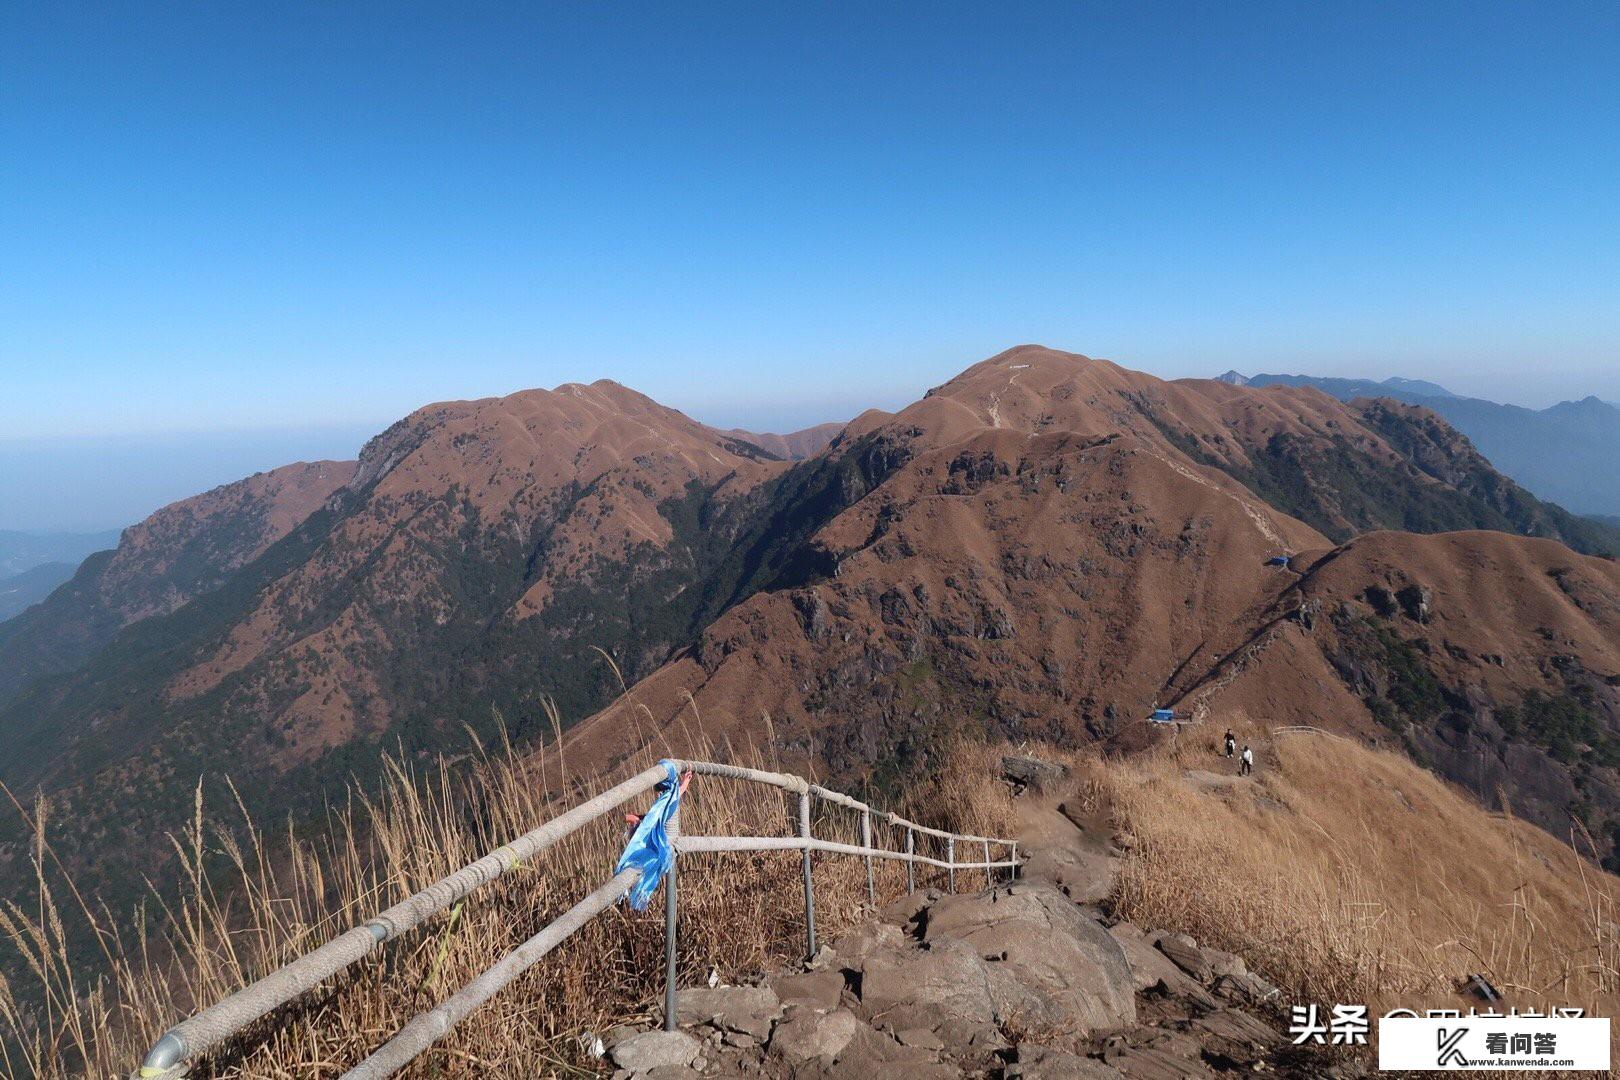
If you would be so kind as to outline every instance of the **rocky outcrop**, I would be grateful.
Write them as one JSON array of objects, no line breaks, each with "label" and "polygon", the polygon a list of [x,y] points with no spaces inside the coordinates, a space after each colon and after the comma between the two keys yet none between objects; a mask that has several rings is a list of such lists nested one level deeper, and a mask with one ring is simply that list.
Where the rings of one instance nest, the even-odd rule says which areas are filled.
[{"label": "rocky outcrop", "polygon": [[756,985],[684,990],[677,996],[677,1033],[622,1031],[608,1052],[621,1080],[708,1076],[754,1076],[801,1080],[903,1076],[910,1080],[970,1076],[1052,1080],[1097,1080],[1203,1076],[1235,1068],[1305,1076],[1277,1064],[1279,1037],[1265,1015],[1276,992],[1233,955],[1202,947],[1185,935],[1161,935],[1122,922],[1106,928],[1091,908],[1077,905],[1046,881],[1023,881],[974,894],[917,893],[904,898],[826,948],[806,968],[767,976]]}]

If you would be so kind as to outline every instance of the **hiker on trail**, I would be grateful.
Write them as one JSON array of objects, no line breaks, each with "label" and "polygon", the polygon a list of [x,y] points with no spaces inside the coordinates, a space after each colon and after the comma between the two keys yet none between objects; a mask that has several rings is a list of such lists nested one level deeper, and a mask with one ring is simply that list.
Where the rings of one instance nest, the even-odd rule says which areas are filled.
[{"label": "hiker on trail", "polygon": [[1249,746],[1245,744],[1242,750],[1240,761],[1239,776],[1252,774],[1254,758],[1253,753]]},{"label": "hiker on trail", "polygon": [[1229,728],[1224,737],[1225,756],[1230,759],[1234,756],[1236,748],[1236,741],[1235,736]]}]

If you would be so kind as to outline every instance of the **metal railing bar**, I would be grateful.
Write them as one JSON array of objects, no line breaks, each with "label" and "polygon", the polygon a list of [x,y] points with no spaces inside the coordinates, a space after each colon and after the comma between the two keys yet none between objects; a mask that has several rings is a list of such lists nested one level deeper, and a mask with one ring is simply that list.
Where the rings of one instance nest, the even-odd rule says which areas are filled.
[{"label": "metal railing bar", "polygon": [[700,853],[720,853],[754,851],[788,851],[807,850],[835,854],[867,856],[927,865],[942,869],[997,869],[1017,866],[1013,860],[964,863],[953,863],[921,855],[812,838],[807,841],[801,837],[734,837],[682,836],[675,842],[679,854]]},{"label": "metal railing bar", "polygon": [[[246,1026],[376,950],[382,943],[409,930],[595,820],[653,788],[668,775],[662,762],[587,800],[468,865],[170,1029],[153,1048],[136,1075],[143,1077],[176,1077],[190,1060],[241,1031]],[[816,937],[812,851],[866,857],[869,899],[875,902],[874,857],[906,862],[908,891],[914,891],[916,864],[946,869],[953,889],[956,869],[992,869],[1007,868],[1017,876],[1017,841],[965,835],[929,828],[791,775],[716,763],[672,760],[679,769],[692,773],[761,783],[798,794],[798,837],[682,837],[675,816],[665,826],[677,853],[782,850],[803,852],[807,956],[815,955]],[[452,1026],[626,893],[640,872],[626,868],[429,1013],[421,1014],[346,1076],[345,1080],[390,1076],[443,1036]],[[811,801],[813,797],[862,812],[862,845],[816,839],[812,834]],[[672,1020],[676,967],[677,868],[670,866],[666,892],[666,1025]],[[872,845],[871,816],[905,830],[904,852]],[[945,839],[945,861],[916,853],[916,834]],[[984,863],[960,863],[954,857],[957,839],[984,845]],[[990,844],[1009,848],[1006,861],[991,861]]]},{"label": "metal railing bar", "polygon": [[418,1015],[403,1027],[396,1036],[344,1075],[342,1080],[381,1080],[398,1072],[445,1035],[459,1022],[595,917],[622,897],[640,877],[640,871],[630,866],[612,878],[432,1010]]},{"label": "metal railing bar", "polygon": [[970,842],[990,841],[996,843],[1006,842],[999,838],[962,834],[936,829],[913,822],[898,815],[877,809],[862,801],[805,780],[797,776],[717,763],[671,759],[681,770],[690,770],[696,774],[751,781],[766,784],[797,793],[808,792],[816,798],[857,811],[867,811],[894,824],[909,827],[920,833],[943,839],[952,838]]},{"label": "metal railing bar", "polygon": [[593,821],[651,789],[667,775],[661,766],[652,767],[605,791],[418,892],[371,919],[258,980],[170,1029],[154,1046],[139,1071],[141,1077],[160,1077],[240,1031],[244,1027],[365,957],[384,942],[403,933]]}]

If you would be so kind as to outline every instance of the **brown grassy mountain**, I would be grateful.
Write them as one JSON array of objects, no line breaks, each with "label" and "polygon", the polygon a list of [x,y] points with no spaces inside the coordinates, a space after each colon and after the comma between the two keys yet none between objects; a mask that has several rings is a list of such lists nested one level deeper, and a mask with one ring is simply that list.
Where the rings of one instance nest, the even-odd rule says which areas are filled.
[{"label": "brown grassy mountain", "polygon": [[[1528,529],[1554,528],[1559,515],[1497,477],[1470,446],[1424,411],[1339,403],[1311,391],[1248,392],[1209,381],[1165,383],[1099,361],[1023,348],[978,365],[897,415],[858,418],[829,453],[890,462],[888,474],[806,538],[828,569],[821,579],[757,594],[708,626],[695,646],[574,733],[582,757],[611,758],[629,725],[677,739],[690,729],[772,744],[852,775],[927,764],[931,746],[960,731],[1065,742],[1104,737],[1125,748],[1152,738],[1142,718],[1155,703],[1196,710],[1209,721],[1311,723],[1388,739],[1493,801],[1503,796],[1555,831],[1579,817],[1605,838],[1620,809],[1610,747],[1620,734],[1614,687],[1620,667],[1620,591],[1614,562],[1578,555],[1561,544],[1492,532],[1367,534],[1337,548],[1326,535],[1390,517],[1421,523],[1489,524],[1516,506]],[[1390,623],[1424,588],[1432,593],[1421,634]],[[1290,466],[1285,500],[1254,477],[1281,477]],[[1280,552],[1294,552],[1296,572],[1262,565]],[[1323,533],[1279,511],[1278,502],[1323,525]],[[1442,622],[1475,628],[1445,637]]]},{"label": "brown grassy mountain", "polygon": [[84,562],[69,583],[32,610],[0,626],[0,704],[36,678],[71,670],[102,647],[124,626],[155,615],[168,614],[191,599],[213,589],[301,523],[350,479],[356,463],[322,461],[292,464],[229,484],[164,508],[123,532],[116,550],[96,554]]},{"label": "brown grassy mountain", "polygon": [[115,877],[119,849],[134,850],[187,813],[198,776],[230,772],[252,809],[279,815],[374,769],[379,746],[426,752],[495,733],[497,712],[519,739],[546,733],[545,698],[571,718],[600,711],[617,693],[611,655],[634,692],[584,725],[575,740],[593,764],[606,764],[634,742],[626,727],[673,732],[695,719],[743,739],[764,739],[766,715],[782,748],[845,773],[884,776],[929,765],[932,744],[952,733],[990,731],[1062,741],[1134,737],[1146,708],[1192,689],[1277,614],[1295,577],[1263,563],[1291,551],[1304,567],[1354,533],[1391,524],[1414,530],[1496,528],[1559,533],[1564,518],[1497,476],[1469,445],[1421,410],[1373,415],[1313,391],[1252,391],[1211,381],[1168,382],[1076,355],[1025,346],[976,365],[897,414],[865,413],[811,458],[794,465],[608,381],[422,408],[371,441],[350,478],[304,519],[209,592],[127,627],[76,672],[31,683],[0,714],[0,780],[55,793],[60,846]]},{"label": "brown grassy mountain", "polygon": [[[686,590],[723,542],[722,508],[789,466],[611,382],[424,407],[372,440],[337,491],[323,492],[318,508],[216,589],[122,629],[88,664],[61,678],[33,680],[0,715],[0,780],[25,790],[41,786],[74,809],[59,817],[66,850],[85,854],[152,837],[170,823],[201,775],[228,771],[256,810],[278,814],[366,770],[385,741],[418,748],[466,739],[465,725],[490,736],[498,708],[519,736],[546,728],[542,694],[578,716],[608,698],[613,676],[594,648],[610,651],[631,678],[651,670],[682,642],[701,597]],[[95,872],[116,873],[110,859]]]},{"label": "brown grassy mountain", "polygon": [[1620,568],[1614,561],[1582,556],[1554,542],[1476,531],[1427,536],[1374,532],[1305,562],[1264,617],[1226,637],[1224,658],[1184,677],[1185,699],[1202,701],[1214,717],[1331,727],[1405,749],[1414,759],[1475,792],[1490,807],[1510,810],[1563,837],[1576,827],[1591,831],[1612,864],[1620,831]]},{"label": "brown grassy mountain", "polygon": [[786,434],[756,433],[740,429],[731,429],[728,434],[758,446],[778,458],[796,461],[811,457],[821,452],[844,428],[845,424],[833,422],[817,425]]}]

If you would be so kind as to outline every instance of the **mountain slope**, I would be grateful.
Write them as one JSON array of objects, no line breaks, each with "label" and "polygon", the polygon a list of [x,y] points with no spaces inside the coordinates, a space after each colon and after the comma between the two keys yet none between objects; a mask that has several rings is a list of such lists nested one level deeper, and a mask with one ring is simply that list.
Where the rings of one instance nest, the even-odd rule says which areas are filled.
[{"label": "mountain slope", "polygon": [[[276,814],[374,767],[375,748],[385,737],[415,748],[462,739],[464,724],[490,736],[499,707],[518,736],[544,729],[543,693],[577,716],[607,699],[612,676],[595,648],[610,650],[630,678],[652,670],[688,632],[688,584],[724,534],[720,508],[788,466],[612,383],[425,407],[372,440],[340,490],[216,589],[125,628],[83,668],[62,678],[35,680],[0,716],[0,778],[15,787],[41,785],[79,812],[60,816],[65,851],[106,850],[109,834],[148,838],[174,820],[200,774],[229,772],[252,809]],[[117,876],[116,856],[94,867],[95,875]],[[91,591],[108,569],[98,566],[83,584]],[[92,808],[117,805],[112,822]]]},{"label": "mountain slope", "polygon": [[[1068,742],[1104,738],[1126,749],[1150,737],[1141,719],[1157,703],[1206,708],[1299,616],[1297,575],[1262,565],[1279,552],[1294,552],[1297,568],[1346,550],[1258,495],[1348,533],[1359,523],[1395,517],[1429,527],[1555,527],[1563,519],[1509,484],[1431,413],[1379,403],[1350,406],[1309,390],[1250,391],[1210,381],[1164,383],[1098,361],[1026,347],[975,366],[899,414],[858,418],[825,457],[855,450],[888,465],[803,539],[803,563],[821,565],[823,574],[757,593],[712,623],[693,648],[575,731],[572,745],[588,760],[607,760],[627,745],[626,727],[677,740],[692,726],[828,764],[839,774],[882,777],[896,768],[927,767],[932,747],[961,732]],[[1303,668],[1317,683],[1261,676],[1257,685],[1293,687],[1298,704],[1287,711],[1267,697],[1265,716],[1371,732],[1370,708],[1347,691],[1314,689],[1344,682],[1320,654]],[[1579,556],[1560,545],[1488,532],[1461,546],[1453,537],[1374,533],[1345,546],[1359,552],[1387,534],[1463,573],[1482,545],[1552,554],[1607,582],[1615,564]],[[1620,640],[1620,617],[1593,585],[1591,626],[1582,654],[1593,672],[1618,672],[1600,642]],[[1516,673],[1484,684],[1508,708],[1545,678]],[[1495,598],[1475,615],[1484,626],[1519,618],[1519,609],[1481,583],[1478,594]],[[1560,765],[1539,759],[1520,776],[1522,790],[1558,781]],[[1551,665],[1547,652],[1519,641],[1520,653]],[[1603,814],[1620,811],[1620,801],[1603,794]],[[1620,734],[1620,715],[1599,721]]]},{"label": "mountain slope", "polygon": [[1431,409],[1468,438],[1500,471],[1539,495],[1582,515],[1620,515],[1620,476],[1612,466],[1620,457],[1620,408],[1592,396],[1576,401],[1567,401],[1539,410],[1454,395],[1440,387],[1417,380],[1389,379],[1382,382],[1292,375],[1259,375],[1249,378],[1230,371],[1220,379],[1257,388],[1272,386],[1313,387],[1341,399],[1385,397]]},{"label": "mountain slope", "polygon": [[111,641],[120,628],[152,616],[166,614],[216,587],[304,520],[351,477],[354,462],[295,463],[232,483],[162,509],[124,532],[115,550],[99,552],[84,561],[66,585],[36,607],[0,626],[0,705],[13,698],[34,679],[70,671]]},{"label": "mountain slope", "polygon": [[844,428],[844,424],[835,422],[817,425],[786,434],[755,433],[740,429],[732,429],[727,434],[751,443],[784,460],[802,460],[813,456],[825,448]]},{"label": "mountain slope", "polygon": [[1327,726],[1405,748],[1417,760],[1472,791],[1489,806],[1510,810],[1562,837],[1578,822],[1592,833],[1612,865],[1620,866],[1620,607],[1620,565],[1578,555],[1555,543],[1481,531],[1434,536],[1374,532],[1302,564],[1303,573],[1229,650],[1227,662],[1184,674],[1174,699],[1202,703],[1215,716],[1242,716],[1273,723]]}]

